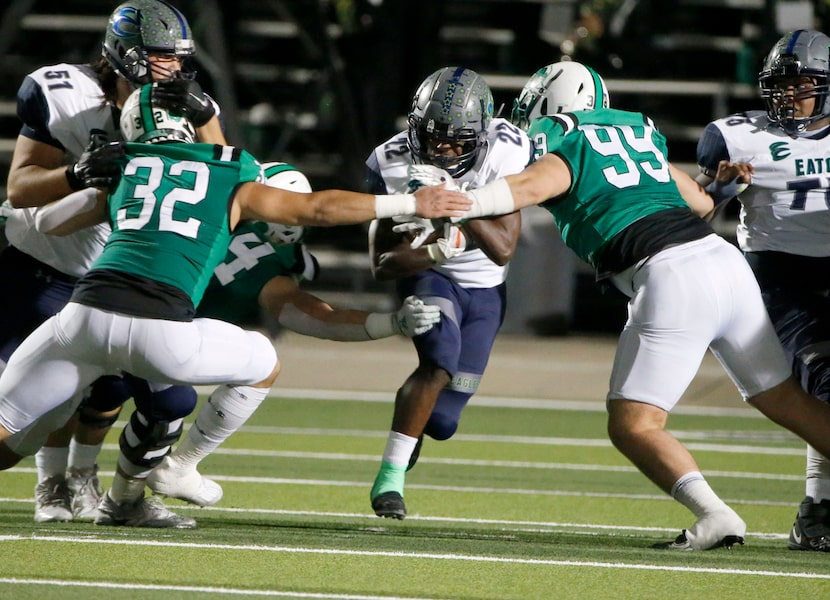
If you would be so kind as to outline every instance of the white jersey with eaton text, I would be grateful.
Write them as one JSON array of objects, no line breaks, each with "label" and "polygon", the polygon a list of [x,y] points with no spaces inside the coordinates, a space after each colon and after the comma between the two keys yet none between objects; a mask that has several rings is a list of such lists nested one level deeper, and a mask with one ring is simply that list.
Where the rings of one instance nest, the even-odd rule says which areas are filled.
[{"label": "white jersey with eaton text", "polygon": [[776,251],[805,256],[820,257],[830,256],[830,129],[826,128],[812,137],[789,137],[780,126],[770,122],[764,111],[752,111],[716,120],[708,125],[698,145],[698,164],[713,178],[720,160],[750,163],[754,168],[751,184],[739,197],[742,206],[737,233],[739,245],[743,251]]},{"label": "white jersey with eaton text", "polygon": [[[20,89],[17,102],[30,108],[21,117],[24,121],[24,127],[20,134],[64,148],[70,161],[76,160],[88,145],[92,133],[104,134],[110,141],[120,140],[121,136],[113,106],[104,102],[104,94],[93,72],[87,66],[62,63],[43,67],[31,73]],[[40,261],[70,276],[79,277],[85,273],[101,251],[110,231],[108,224],[103,224],[63,237],[45,235],[35,231],[32,210],[15,210],[6,222],[6,235],[10,244]]]},{"label": "white jersey with eaton text", "polygon": [[[531,143],[526,134],[503,118],[494,118],[489,125],[485,144],[479,153],[474,166],[467,172],[454,180],[456,184],[467,189],[479,188],[496,179],[522,171],[529,161],[531,154]],[[464,288],[485,288],[494,287],[503,283],[506,277],[506,267],[495,264],[476,246],[433,268]],[[402,131],[375,149],[373,155],[367,163],[370,169],[378,169],[377,175],[384,183],[388,194],[407,193],[409,183],[408,168],[414,161],[407,145],[408,131]]]}]

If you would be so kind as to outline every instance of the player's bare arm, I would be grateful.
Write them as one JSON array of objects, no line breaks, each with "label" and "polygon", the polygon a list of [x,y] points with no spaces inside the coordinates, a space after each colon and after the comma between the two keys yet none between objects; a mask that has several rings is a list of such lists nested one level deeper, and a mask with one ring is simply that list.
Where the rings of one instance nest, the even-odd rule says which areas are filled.
[{"label": "player's bare arm", "polygon": [[462,227],[463,233],[479,247],[490,260],[501,266],[506,265],[512,257],[516,249],[521,229],[521,215],[520,210],[509,214],[496,217],[485,217],[466,221]]},{"label": "player's bare arm", "polygon": [[61,198],[72,191],[66,178],[64,158],[64,151],[54,146],[22,136],[17,137],[7,182],[7,197],[13,207],[22,208],[40,206]]},{"label": "player's bare arm", "polygon": [[714,209],[714,203],[712,198],[701,185],[682,170],[670,164],[669,167],[671,175],[677,186],[678,190],[685,201],[695,213],[702,218],[706,218]]},{"label": "player's bare arm", "polygon": [[230,220],[232,229],[242,219],[254,219],[293,225],[329,226],[367,222],[379,216],[383,217],[416,215],[427,218],[460,217],[471,205],[470,200],[462,193],[437,194],[437,188],[423,188],[412,195],[378,196],[342,190],[325,190],[308,194],[299,193],[273,188],[254,182],[247,182],[238,189],[231,207]]}]

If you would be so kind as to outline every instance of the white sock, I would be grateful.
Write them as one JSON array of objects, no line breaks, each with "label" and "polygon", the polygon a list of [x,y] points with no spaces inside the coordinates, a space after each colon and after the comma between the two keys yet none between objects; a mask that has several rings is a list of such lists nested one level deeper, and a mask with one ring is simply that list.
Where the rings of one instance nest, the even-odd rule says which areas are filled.
[{"label": "white sock", "polygon": [[806,480],[805,484],[806,496],[812,497],[814,502],[818,504],[821,500],[830,499],[830,461],[812,447],[808,445],[807,451],[806,474]]},{"label": "white sock", "polygon": [[39,483],[50,477],[57,475],[65,476],[68,463],[69,449],[65,447],[50,447],[44,446],[35,454],[35,461],[37,469],[37,474]]},{"label": "white sock", "polygon": [[690,472],[685,474],[674,483],[671,492],[672,496],[691,511],[696,517],[700,517],[704,514],[726,509],[731,510],[713,491],[700,472]]},{"label": "white sock", "polygon": [[245,386],[220,386],[213,393],[199,411],[195,421],[182,441],[170,456],[178,465],[195,468],[198,463],[245,423],[266,396],[270,389]]},{"label": "white sock", "polygon": [[68,457],[68,467],[78,469],[91,469],[96,465],[97,457],[102,447],[103,443],[91,445],[81,444],[73,438],[70,443]]},{"label": "white sock", "polygon": [[382,461],[397,466],[407,466],[418,440],[417,438],[410,437],[398,432],[390,431],[387,441],[386,447],[384,451]]}]

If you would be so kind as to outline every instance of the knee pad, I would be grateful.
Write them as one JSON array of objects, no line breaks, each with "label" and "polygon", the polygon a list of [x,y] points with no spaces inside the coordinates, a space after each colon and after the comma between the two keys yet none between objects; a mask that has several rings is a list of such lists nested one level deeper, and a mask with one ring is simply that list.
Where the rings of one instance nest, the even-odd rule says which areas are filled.
[{"label": "knee pad", "polygon": [[456,432],[462,411],[472,396],[472,393],[457,390],[447,387],[440,393],[429,419],[424,429],[424,433],[433,439],[441,441],[448,439]]},{"label": "knee pad", "polygon": [[151,421],[172,421],[188,416],[194,409],[198,401],[198,397],[195,389],[189,386],[177,385],[156,385],[130,375],[124,375],[132,392],[137,409]]},{"label": "knee pad", "polygon": [[122,453],[127,460],[134,465],[150,469],[158,465],[169,452],[171,448],[180,438],[183,430],[183,419],[177,419],[172,422],[159,420],[150,421],[136,409],[131,416],[128,424],[122,432],[119,438],[119,446]]},{"label": "knee pad", "polygon": [[123,378],[119,376],[105,375],[93,382],[83,400],[82,408],[90,408],[94,411],[103,413],[112,411],[122,406],[131,396],[131,392],[129,387]]}]

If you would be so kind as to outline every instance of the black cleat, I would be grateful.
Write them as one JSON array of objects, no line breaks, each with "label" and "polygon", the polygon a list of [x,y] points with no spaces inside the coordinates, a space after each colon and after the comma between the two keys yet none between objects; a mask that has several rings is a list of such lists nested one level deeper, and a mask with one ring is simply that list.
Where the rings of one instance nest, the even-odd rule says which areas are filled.
[{"label": "black cleat", "polygon": [[419,437],[415,447],[410,457],[406,470],[407,471],[411,470],[415,465],[420,455],[421,450],[423,443],[424,436],[422,433]]},{"label": "black cleat", "polygon": [[372,507],[378,517],[391,518],[401,520],[405,518],[407,513],[403,498],[398,492],[391,491],[380,494],[372,500]]},{"label": "black cleat", "polygon": [[825,552],[830,552],[830,509],[830,500],[825,499],[818,503],[813,503],[813,498],[808,496],[801,503],[794,523],[789,536],[788,548],[792,550],[801,550]]},{"label": "black cleat", "polygon": [[[673,541],[656,543],[652,545],[652,548],[659,549],[690,551],[695,550],[689,541],[686,536],[686,530],[682,530],[684,531]],[[728,535],[706,549],[707,550],[723,547],[730,551],[735,544],[744,545],[745,540],[742,536],[734,535]]]}]

